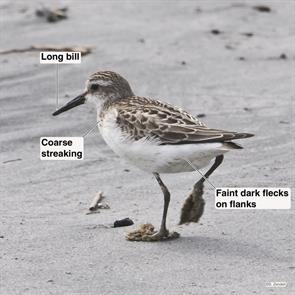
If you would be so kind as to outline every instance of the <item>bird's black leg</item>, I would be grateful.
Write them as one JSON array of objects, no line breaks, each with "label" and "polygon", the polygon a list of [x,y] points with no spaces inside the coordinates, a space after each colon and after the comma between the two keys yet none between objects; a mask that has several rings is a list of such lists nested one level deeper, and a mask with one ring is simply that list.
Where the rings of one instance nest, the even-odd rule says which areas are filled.
[{"label": "bird's black leg", "polygon": [[159,231],[154,234],[146,239],[148,241],[158,241],[167,239],[178,238],[179,234],[175,232],[169,233],[169,232],[166,227],[166,223],[167,213],[170,201],[170,193],[169,191],[161,179],[158,173],[154,172],[153,174],[155,177],[157,181],[160,186],[164,196],[164,206],[161,224]]},{"label": "bird's black leg", "polygon": [[192,222],[198,222],[204,211],[205,202],[202,196],[203,196],[203,192],[204,184],[205,179],[209,177],[217,168],[222,162],[224,158],[224,155],[220,155],[215,158],[215,162],[205,174],[205,178],[204,178],[203,176],[194,186],[192,191],[189,196],[186,200],[183,206],[181,211],[181,215],[179,224],[182,224]]},{"label": "bird's black leg", "polygon": [[160,186],[164,196],[164,206],[163,213],[160,230],[159,231],[158,233],[164,236],[167,236],[169,232],[168,231],[166,227],[166,223],[167,213],[170,201],[170,193],[169,191],[161,179],[158,173],[154,172],[153,174],[155,177],[157,181]]},{"label": "bird's black leg", "polygon": [[[220,155],[216,157],[215,160],[214,164],[211,167],[205,174],[205,177],[208,178],[218,167],[219,166],[220,166],[223,161],[224,157],[223,155]],[[202,177],[201,181],[205,181],[206,180]]]},{"label": "bird's black leg", "polygon": [[179,234],[176,232],[169,232],[166,227],[166,223],[167,213],[170,201],[170,193],[157,172],[152,173],[155,177],[157,181],[160,186],[164,196],[164,206],[161,224],[159,231],[155,231],[153,225],[148,223],[149,224],[145,224],[141,225],[139,229],[131,232],[127,234],[126,238],[130,241],[160,241],[170,239],[174,239],[179,237]]}]

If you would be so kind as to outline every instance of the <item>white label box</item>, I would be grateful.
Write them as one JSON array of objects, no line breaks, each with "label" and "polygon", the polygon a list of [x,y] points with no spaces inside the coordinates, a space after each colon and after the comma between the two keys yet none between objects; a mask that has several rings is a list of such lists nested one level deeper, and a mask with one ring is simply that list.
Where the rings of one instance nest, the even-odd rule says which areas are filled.
[{"label": "white label box", "polygon": [[43,160],[84,160],[84,137],[40,137],[40,159]]},{"label": "white label box", "polygon": [[74,52],[56,51],[41,51],[40,54],[40,63],[43,64],[80,64],[81,62],[81,52]]},{"label": "white label box", "polygon": [[291,188],[277,188],[263,187],[259,188],[253,187],[241,187],[237,188],[233,187],[227,187],[223,188],[215,188],[215,208],[218,209],[283,209],[291,209]]}]

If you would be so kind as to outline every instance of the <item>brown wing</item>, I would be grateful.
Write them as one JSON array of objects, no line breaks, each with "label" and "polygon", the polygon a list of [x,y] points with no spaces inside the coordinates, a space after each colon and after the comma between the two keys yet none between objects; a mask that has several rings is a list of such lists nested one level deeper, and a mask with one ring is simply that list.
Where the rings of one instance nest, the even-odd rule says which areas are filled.
[{"label": "brown wing", "polygon": [[205,143],[208,142],[224,142],[236,139],[249,137],[254,135],[247,133],[240,133],[208,128],[199,119],[180,109],[168,104],[145,98],[135,97],[119,101],[114,105],[118,113],[117,119],[117,123],[123,131],[133,139],[138,140],[144,138],[153,139],[162,145],[167,144]]}]

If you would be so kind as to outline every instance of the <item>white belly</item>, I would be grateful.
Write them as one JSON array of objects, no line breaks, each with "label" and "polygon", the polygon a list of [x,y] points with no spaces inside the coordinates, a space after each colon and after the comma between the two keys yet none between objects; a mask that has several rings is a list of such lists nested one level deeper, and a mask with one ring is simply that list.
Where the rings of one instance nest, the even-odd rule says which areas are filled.
[{"label": "white belly", "polygon": [[116,124],[104,124],[98,127],[104,140],[115,153],[137,167],[145,171],[163,173],[169,173],[190,172],[195,170],[188,164],[187,160],[193,164],[196,168],[200,169],[208,165],[212,159],[219,155],[226,153],[228,150],[220,143],[191,144],[169,145],[158,145],[154,142],[151,142],[144,139],[133,141],[125,137],[121,130],[114,125]]}]

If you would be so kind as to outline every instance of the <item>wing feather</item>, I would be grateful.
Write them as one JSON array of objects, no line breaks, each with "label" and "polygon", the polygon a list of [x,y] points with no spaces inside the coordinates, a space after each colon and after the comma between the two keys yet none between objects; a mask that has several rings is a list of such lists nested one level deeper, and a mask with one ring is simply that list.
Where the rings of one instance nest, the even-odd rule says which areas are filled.
[{"label": "wing feather", "polygon": [[241,133],[222,130],[209,128],[197,118],[179,108],[173,106],[159,101],[140,97],[132,97],[134,98],[124,99],[117,102],[112,106],[116,108],[118,114],[117,119],[117,124],[125,134],[134,140],[147,139],[154,139],[159,145],[172,144],[200,143],[215,142],[225,142],[237,139],[250,137],[254,134],[245,133]]}]

